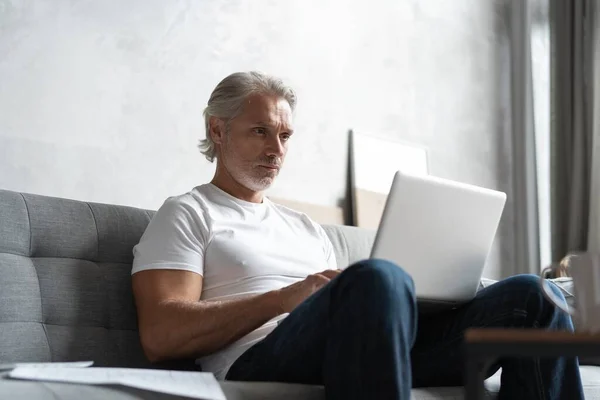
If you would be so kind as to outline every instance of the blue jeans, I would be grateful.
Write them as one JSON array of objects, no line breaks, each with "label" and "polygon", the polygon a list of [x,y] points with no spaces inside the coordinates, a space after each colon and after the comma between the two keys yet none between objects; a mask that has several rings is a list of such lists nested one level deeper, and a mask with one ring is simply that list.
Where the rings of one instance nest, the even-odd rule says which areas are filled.
[{"label": "blue jeans", "polygon": [[[524,275],[508,278],[478,292],[476,298],[458,308],[431,314],[418,315],[413,279],[395,264],[381,260],[367,260],[351,266],[295,309],[266,338],[249,349],[233,364],[227,375],[227,380],[324,384],[327,399],[410,399],[411,387],[444,386],[462,386],[464,361],[461,346],[464,331],[470,327],[495,327],[538,328],[553,330],[574,330],[570,317],[549,303],[539,289],[537,276]],[[489,377],[502,367],[500,399],[529,399],[533,400],[560,399],[578,400],[584,398],[577,358],[505,358],[487,373]]]}]

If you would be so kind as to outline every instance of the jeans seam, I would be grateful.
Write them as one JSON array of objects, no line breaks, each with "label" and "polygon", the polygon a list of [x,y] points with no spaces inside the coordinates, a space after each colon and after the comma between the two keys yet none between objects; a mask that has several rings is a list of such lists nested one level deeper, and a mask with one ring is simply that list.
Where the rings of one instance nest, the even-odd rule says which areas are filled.
[{"label": "jeans seam", "polygon": [[535,357],[534,362],[534,367],[538,388],[539,399],[541,400],[546,399],[543,382],[541,374],[540,359]]},{"label": "jeans seam", "polygon": [[[542,400],[546,399],[546,395],[545,393],[541,370],[540,361],[539,356],[533,359],[534,363],[535,379],[537,380],[538,392],[539,399]],[[539,328],[539,315],[532,323],[532,328]],[[531,293],[530,292],[526,300],[528,302]]]}]

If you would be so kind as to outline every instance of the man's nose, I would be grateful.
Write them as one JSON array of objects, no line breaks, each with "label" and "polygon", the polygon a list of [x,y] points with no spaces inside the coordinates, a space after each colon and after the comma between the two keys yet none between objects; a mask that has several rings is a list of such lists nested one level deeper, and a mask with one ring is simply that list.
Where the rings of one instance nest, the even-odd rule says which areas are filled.
[{"label": "man's nose", "polygon": [[270,137],[268,141],[266,150],[267,154],[267,155],[272,156],[281,157],[284,153],[284,146],[282,142],[278,136],[276,137]]}]

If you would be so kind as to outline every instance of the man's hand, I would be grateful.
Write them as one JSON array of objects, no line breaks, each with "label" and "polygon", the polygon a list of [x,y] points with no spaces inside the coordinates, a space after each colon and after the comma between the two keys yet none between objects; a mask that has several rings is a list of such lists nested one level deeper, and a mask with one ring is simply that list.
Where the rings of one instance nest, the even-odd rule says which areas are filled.
[{"label": "man's hand", "polygon": [[326,270],[316,274],[310,275],[302,281],[298,282],[279,290],[278,294],[280,301],[280,305],[283,313],[289,313],[307,298],[324,286],[332,279],[342,272],[339,270]]}]

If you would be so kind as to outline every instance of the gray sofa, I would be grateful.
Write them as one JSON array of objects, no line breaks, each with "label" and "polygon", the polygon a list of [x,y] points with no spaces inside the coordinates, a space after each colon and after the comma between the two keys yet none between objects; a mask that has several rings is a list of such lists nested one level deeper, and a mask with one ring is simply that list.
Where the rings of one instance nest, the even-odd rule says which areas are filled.
[{"label": "gray sofa", "polygon": [[[152,211],[121,206],[92,203],[0,190],[0,363],[93,360],[96,366],[177,369],[196,369],[193,359],[157,365],[149,364],[142,353],[136,325],[136,314],[130,286],[132,251],[153,215]],[[20,381],[0,378],[0,399],[140,399],[145,398],[164,399],[172,397],[144,391],[111,386],[91,386]],[[323,387],[284,384],[221,382],[227,399],[324,399]],[[374,237],[374,232],[346,226],[324,226],[334,245],[338,262],[344,266],[367,256]],[[413,390],[413,399],[462,399],[462,388],[427,388]],[[592,366],[582,366],[587,399],[600,399],[600,368]],[[499,387],[499,374],[486,381],[491,398]]]}]

